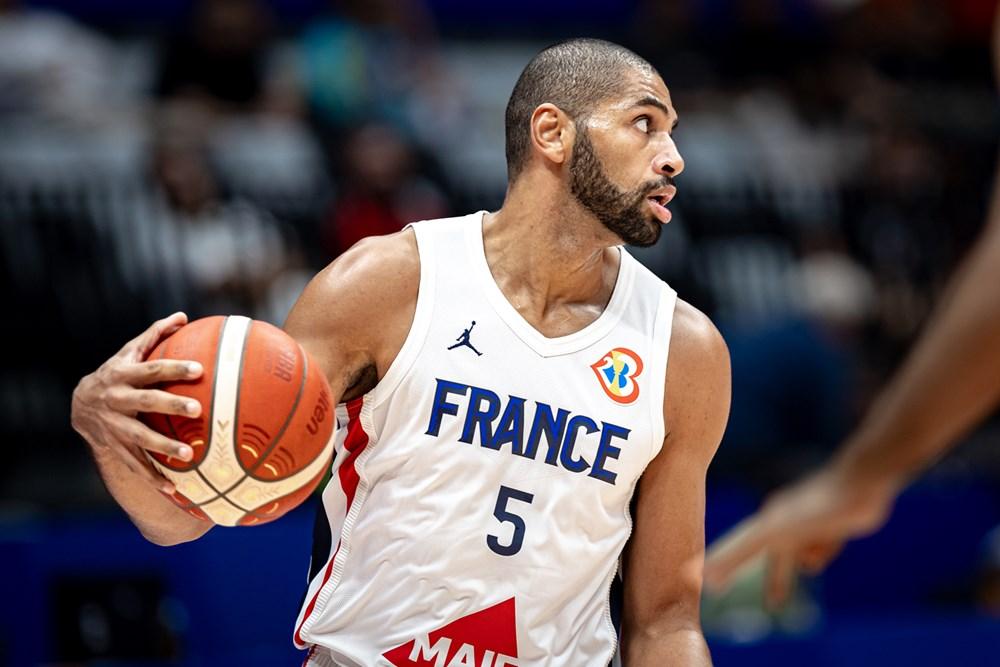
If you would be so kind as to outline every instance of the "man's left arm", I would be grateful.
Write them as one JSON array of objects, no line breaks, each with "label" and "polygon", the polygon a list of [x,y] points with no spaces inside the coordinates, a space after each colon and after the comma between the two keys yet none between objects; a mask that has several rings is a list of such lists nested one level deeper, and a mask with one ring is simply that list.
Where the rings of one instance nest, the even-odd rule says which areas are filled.
[{"label": "man's left arm", "polygon": [[711,665],[711,658],[701,630],[699,614],[704,554],[705,475],[719,444],[728,418],[730,399],[730,367],[728,351],[722,337],[706,316],[685,302],[678,301],[673,323],[664,400],[665,439],[661,451],[648,466],[639,483],[634,531],[627,550],[623,570],[625,584],[622,653],[626,667]]}]

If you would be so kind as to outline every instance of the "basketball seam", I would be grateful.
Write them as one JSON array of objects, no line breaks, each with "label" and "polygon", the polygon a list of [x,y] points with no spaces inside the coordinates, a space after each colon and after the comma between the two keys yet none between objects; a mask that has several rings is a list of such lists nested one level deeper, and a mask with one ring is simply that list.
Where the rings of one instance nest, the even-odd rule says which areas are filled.
[{"label": "basketball seam", "polygon": [[[258,468],[272,451],[276,448],[296,413],[305,389],[308,375],[308,356],[299,344],[299,349],[303,359],[303,364],[299,389],[286,419],[268,447],[261,452],[256,463],[248,469],[244,468],[245,475],[228,488],[220,493],[227,494],[249,477]],[[278,480],[257,480],[263,482],[280,481]],[[243,363],[246,359],[241,359],[241,373]],[[236,429],[234,424],[234,439],[236,436]],[[237,409],[237,419],[239,410]]]},{"label": "basketball seam", "polygon": [[[241,411],[240,406],[240,400],[242,392],[242,380],[244,371],[246,364],[246,351],[254,323],[252,319],[246,330],[240,354],[240,363],[237,375],[237,381],[235,407],[235,413],[233,421],[233,435],[232,450],[235,456],[237,464],[244,472],[244,476],[233,485],[237,485],[243,481],[246,477],[246,469],[243,465],[237,450]],[[222,493],[227,493],[234,487],[231,487]]]},{"label": "basketball seam", "polygon": [[[208,433],[208,447],[213,446],[213,424],[219,368],[219,359],[224,338],[225,329],[231,316],[225,316],[219,328],[218,341],[215,356],[211,394],[207,423]],[[198,475],[216,494],[216,495],[194,505],[199,508],[212,502],[222,497],[223,493],[210,482],[201,470],[202,461],[194,469]]]},{"label": "basketball seam", "polygon": [[[267,504],[261,505],[253,509],[245,509],[233,501],[227,498],[231,504],[246,512],[244,519],[248,517],[263,518],[262,511]],[[310,485],[317,477],[321,478],[316,482],[322,481],[322,477],[328,471],[324,467],[318,474],[309,480],[306,484]],[[294,490],[289,492],[284,495],[273,500],[280,501],[300,491],[302,487],[299,487]],[[315,490],[316,486],[314,485],[307,497]]]}]

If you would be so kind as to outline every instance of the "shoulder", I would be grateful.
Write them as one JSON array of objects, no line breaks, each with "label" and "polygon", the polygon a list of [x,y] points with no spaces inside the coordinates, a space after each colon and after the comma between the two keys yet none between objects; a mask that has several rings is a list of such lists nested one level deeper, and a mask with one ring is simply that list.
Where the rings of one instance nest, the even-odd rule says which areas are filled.
[{"label": "shoulder", "polygon": [[420,264],[415,235],[411,228],[393,234],[363,239],[317,274],[306,287],[287,318],[284,328],[325,366],[328,377],[341,373],[350,374],[368,366],[384,368],[397,353],[407,333],[415,311],[420,272]]},{"label": "shoulder", "polygon": [[681,299],[677,299],[672,325],[668,365],[683,365],[694,362],[702,364],[726,362],[727,367],[729,356],[727,346],[721,334],[709,317],[695,307]]},{"label": "shoulder", "polygon": [[665,382],[664,403],[665,427],[669,438],[683,431],[706,430],[713,433],[717,431],[720,439],[728,416],[731,382],[730,360],[727,345],[716,327],[706,315],[690,304],[678,299],[673,319]]},{"label": "shoulder", "polygon": [[412,284],[414,295],[416,291],[415,278],[419,278],[420,265],[415,234],[411,228],[389,235],[368,237],[358,242],[321,271],[308,286],[319,295],[326,295],[361,302],[373,297],[393,298],[398,287]]}]

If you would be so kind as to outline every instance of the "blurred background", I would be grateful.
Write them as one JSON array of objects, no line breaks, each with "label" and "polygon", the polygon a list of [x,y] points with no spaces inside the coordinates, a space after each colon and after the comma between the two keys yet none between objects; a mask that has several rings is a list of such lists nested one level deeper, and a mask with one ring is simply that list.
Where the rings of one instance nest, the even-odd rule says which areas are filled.
[{"label": "blurred background", "polygon": [[[729,429],[710,474],[707,519],[710,539],[755,508],[768,491],[821,462],[858,419],[918,332],[945,281],[982,226],[997,147],[997,102],[988,52],[993,0],[568,0],[479,3],[454,0],[0,0],[0,234],[5,360],[0,371],[0,665],[292,665],[301,661],[289,638],[305,582],[314,507],[310,502],[273,526],[216,530],[195,544],[165,549],[146,544],[103,489],[83,443],[69,428],[69,397],[77,381],[155,319],[182,308],[192,316],[236,312],[280,324],[308,277],[362,237],[396,231],[408,221],[499,207],[505,189],[502,111],[518,73],[537,50],[567,36],[599,36],[623,43],[649,59],[665,77],[681,119],[675,139],[687,163],[663,240],[637,256],[719,324],[733,357],[734,399]],[[705,602],[705,628],[717,665],[1000,665],[1000,422],[994,418],[903,495],[886,529],[851,546],[822,578],[805,582],[784,610],[766,611],[752,575],[726,597]]]}]

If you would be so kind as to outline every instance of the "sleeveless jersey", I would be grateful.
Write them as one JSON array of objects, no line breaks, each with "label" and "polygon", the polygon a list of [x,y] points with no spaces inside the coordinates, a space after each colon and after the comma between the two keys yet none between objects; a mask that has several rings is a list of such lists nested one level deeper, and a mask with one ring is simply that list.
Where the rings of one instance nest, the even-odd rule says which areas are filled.
[{"label": "sleeveless jersey", "polygon": [[419,250],[420,274],[415,316],[401,350],[376,388],[339,408],[333,476],[323,492],[309,586],[294,630],[296,645],[312,648],[306,663],[324,666],[371,666],[498,667],[518,665],[607,665],[615,652],[617,633],[612,618],[610,589],[631,530],[629,506],[637,480],[662,445],[664,380],[676,293],[622,249],[619,273],[608,305],[597,319],[577,332],[556,338],[545,337],[525,321],[496,285],[485,257],[481,213],[412,224]]}]

